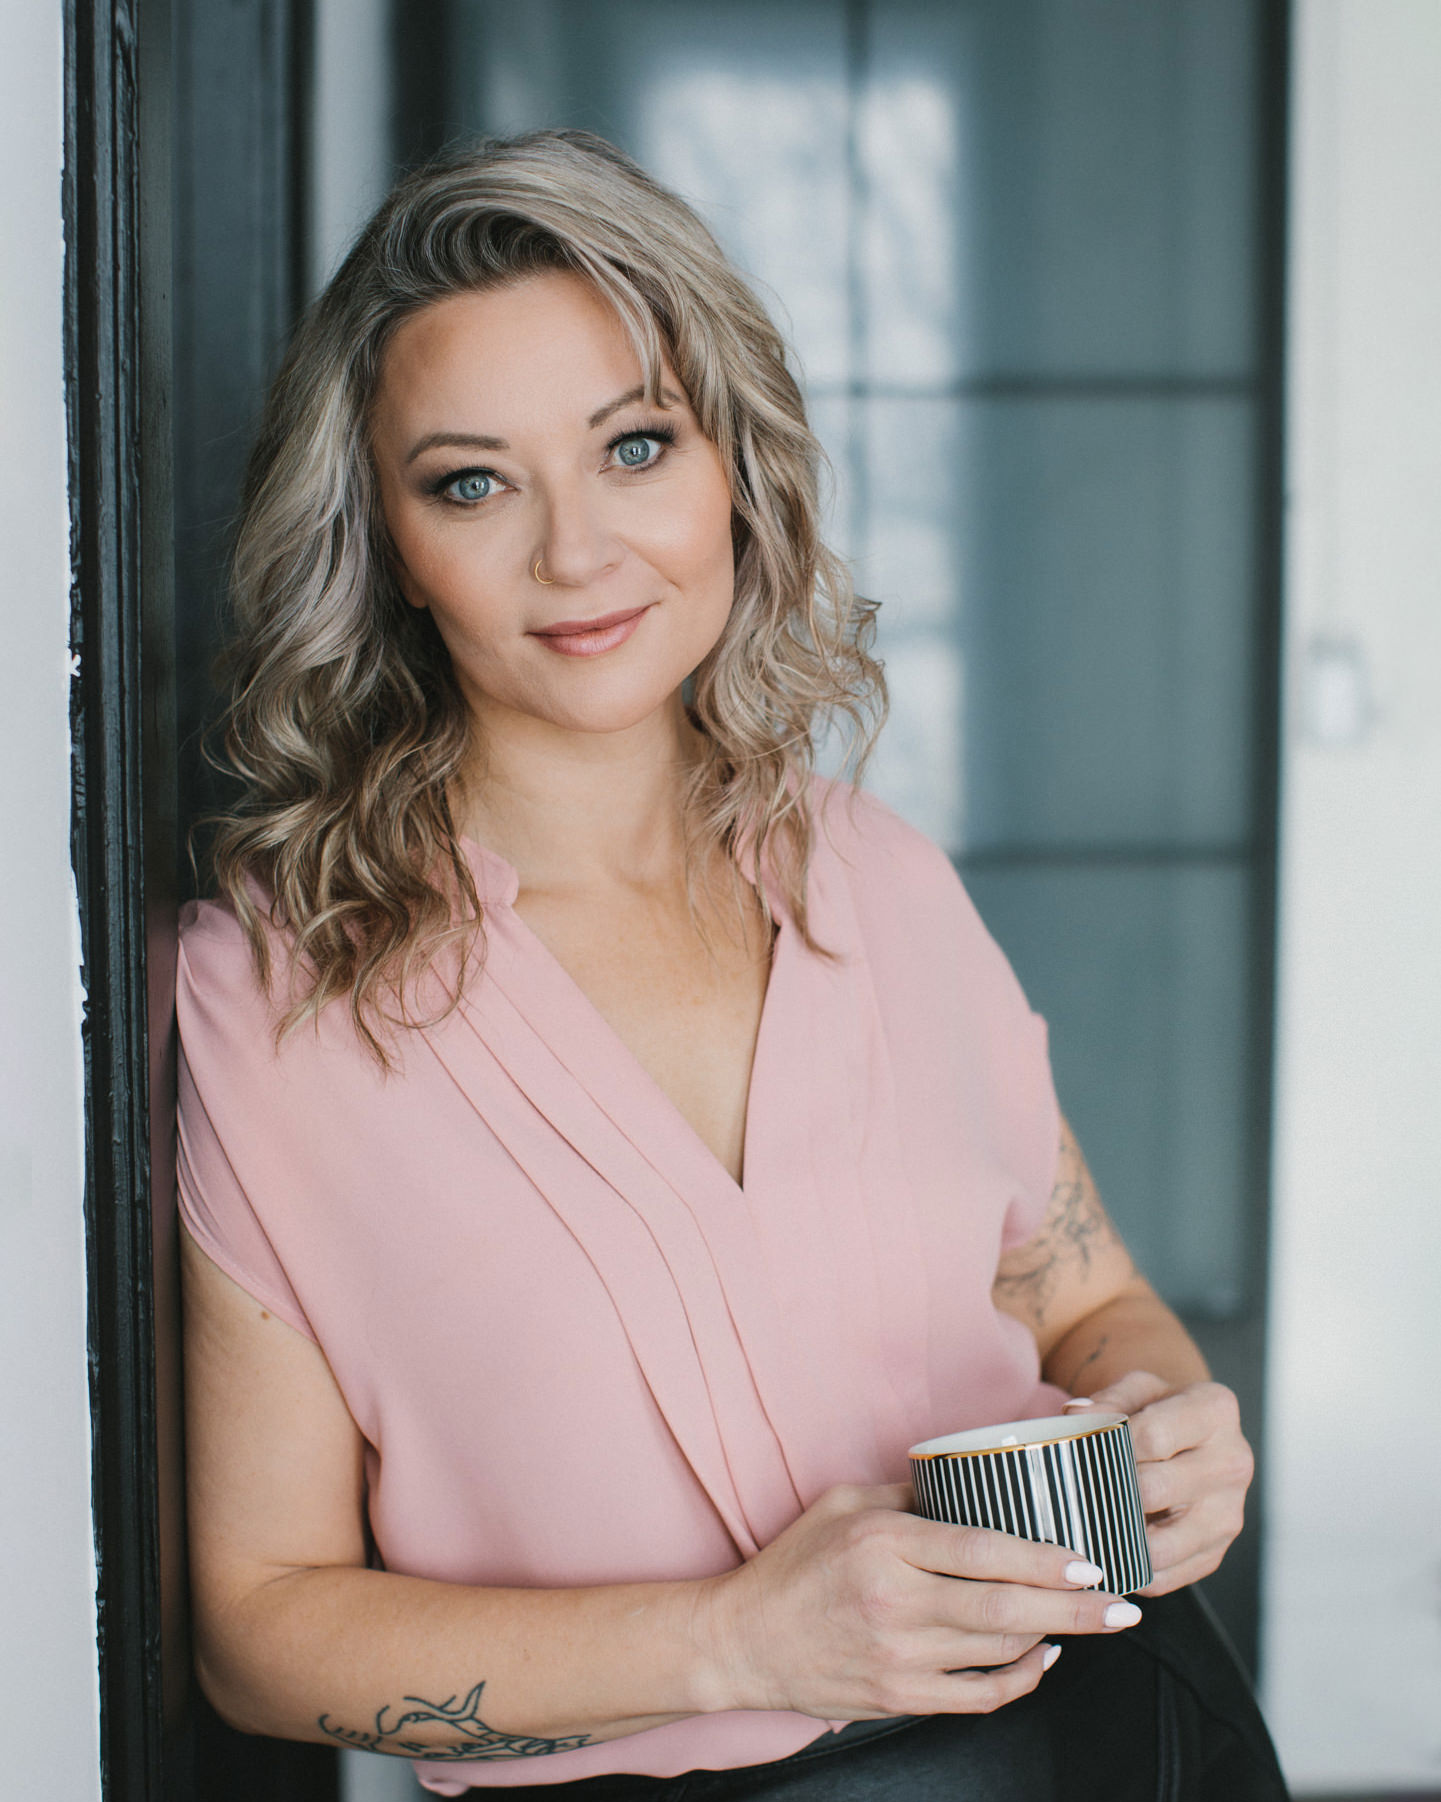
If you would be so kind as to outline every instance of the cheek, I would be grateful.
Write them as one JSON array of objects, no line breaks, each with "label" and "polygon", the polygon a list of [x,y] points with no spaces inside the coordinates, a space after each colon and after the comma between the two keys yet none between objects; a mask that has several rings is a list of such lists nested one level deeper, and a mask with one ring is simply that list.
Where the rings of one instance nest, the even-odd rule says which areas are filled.
[{"label": "cheek", "polygon": [[397,536],[395,543],[398,556],[410,580],[411,586],[417,590],[416,600],[428,603],[443,602],[456,588],[454,560],[446,555],[444,546],[424,534],[409,533]]},{"label": "cheek", "polygon": [[710,482],[694,499],[691,505],[676,509],[669,519],[669,551],[675,561],[678,575],[683,569],[691,580],[733,587],[734,557],[731,502],[728,490],[723,483]]},{"label": "cheek", "polygon": [[409,506],[396,501],[383,477],[381,483],[381,508],[388,540],[386,559],[406,601],[413,606],[427,605],[434,583],[432,568],[434,547]]},{"label": "cheek", "polygon": [[482,570],[453,535],[428,531],[403,518],[391,527],[393,565],[404,596],[412,606],[427,607],[448,632],[451,620],[461,627],[479,625],[495,606]]},{"label": "cheek", "polygon": [[380,490],[382,510],[390,540],[390,564],[405,599],[411,606],[429,608],[440,624],[446,615],[463,613],[483,604],[485,582],[477,579],[479,571],[472,544],[452,520],[439,514],[434,504],[421,501],[407,490],[398,491],[382,476]]}]

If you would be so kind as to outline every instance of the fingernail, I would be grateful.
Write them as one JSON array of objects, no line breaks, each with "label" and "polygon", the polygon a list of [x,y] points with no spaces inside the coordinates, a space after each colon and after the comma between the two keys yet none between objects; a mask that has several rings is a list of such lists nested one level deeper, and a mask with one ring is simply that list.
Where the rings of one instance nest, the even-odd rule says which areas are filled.
[{"label": "fingernail", "polygon": [[1104,1573],[1101,1568],[1090,1562],[1082,1560],[1074,1560],[1065,1567],[1064,1574],[1066,1581],[1077,1586],[1089,1587],[1103,1581]]},{"label": "fingernail", "polygon": [[1063,1410],[1075,1407],[1086,1407],[1095,1405],[1093,1399],[1089,1397],[1072,1397],[1063,1404]]},{"label": "fingernail", "polygon": [[1118,1628],[1132,1626],[1141,1620],[1142,1612],[1138,1607],[1127,1601],[1117,1601],[1107,1608],[1103,1617],[1104,1623],[1107,1627]]},{"label": "fingernail", "polygon": [[1050,1644],[1047,1648],[1043,1660],[1043,1670],[1049,1670],[1061,1655],[1062,1647],[1057,1644]]}]

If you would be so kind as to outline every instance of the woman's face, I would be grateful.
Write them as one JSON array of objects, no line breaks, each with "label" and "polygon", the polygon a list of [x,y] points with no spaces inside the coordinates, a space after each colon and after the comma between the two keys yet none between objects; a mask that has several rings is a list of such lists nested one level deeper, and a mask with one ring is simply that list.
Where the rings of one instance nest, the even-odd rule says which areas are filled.
[{"label": "woman's face", "polygon": [[372,422],[372,451],[403,593],[411,605],[430,611],[452,658],[462,693],[488,735],[524,718],[583,733],[625,730],[671,706],[682,682],[718,641],[732,604],[735,585],[727,472],[668,367],[661,409],[643,403],[643,370],[621,324],[582,279],[555,272],[502,289],[449,297],[412,316],[398,328],[385,354]]}]

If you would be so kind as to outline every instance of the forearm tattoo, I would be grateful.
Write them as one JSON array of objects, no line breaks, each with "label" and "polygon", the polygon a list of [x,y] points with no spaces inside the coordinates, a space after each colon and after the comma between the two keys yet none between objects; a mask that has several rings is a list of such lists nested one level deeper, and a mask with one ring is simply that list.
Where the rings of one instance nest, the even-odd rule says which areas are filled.
[{"label": "forearm tattoo", "polygon": [[1072,1395],[1078,1394],[1085,1371],[1101,1357],[1110,1340],[1110,1334],[1103,1334],[1088,1355],[1071,1373],[1064,1386]]},{"label": "forearm tattoo", "polygon": [[[372,1729],[350,1728],[334,1722],[328,1713],[319,1717],[317,1725],[327,1735],[342,1745],[357,1749],[429,1761],[488,1760],[542,1756],[576,1749],[592,1743],[590,1735],[580,1734],[553,1738],[507,1734],[490,1727],[478,1715],[484,1684],[482,1680],[462,1701],[453,1696],[442,1703],[406,1695],[399,1708],[388,1703],[377,1712]],[[455,1743],[442,1743],[415,1737],[415,1728],[434,1724],[462,1737]]]},{"label": "forearm tattoo", "polygon": [[1079,1265],[1082,1277],[1089,1271],[1094,1257],[1115,1243],[1117,1235],[1103,1207],[1076,1140],[1068,1134],[1063,1134],[1057,1179],[1041,1229],[1034,1239],[1019,1251],[1016,1261],[1004,1260],[993,1284],[997,1300],[1009,1303],[1038,1327],[1044,1326],[1048,1307],[1069,1267]]}]

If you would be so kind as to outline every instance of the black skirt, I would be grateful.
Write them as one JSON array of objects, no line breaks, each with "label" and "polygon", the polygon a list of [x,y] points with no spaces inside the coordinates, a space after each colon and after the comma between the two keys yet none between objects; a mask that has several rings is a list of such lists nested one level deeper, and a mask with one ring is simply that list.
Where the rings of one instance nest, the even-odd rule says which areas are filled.
[{"label": "black skirt", "polygon": [[1288,1794],[1270,1739],[1241,1666],[1202,1599],[1191,1589],[1161,1598],[1142,1598],[1143,1623],[1119,1635],[1066,1638],[1062,1657],[1033,1693],[989,1715],[943,1715],[854,1724],[837,1734],[825,1731],[810,1745],[782,1760],[723,1771],[697,1770],[670,1779],[621,1774],[495,1790],[474,1787],[468,1795],[545,1798],[552,1802],[852,1802],[1239,1802],[1285,1802]]}]

